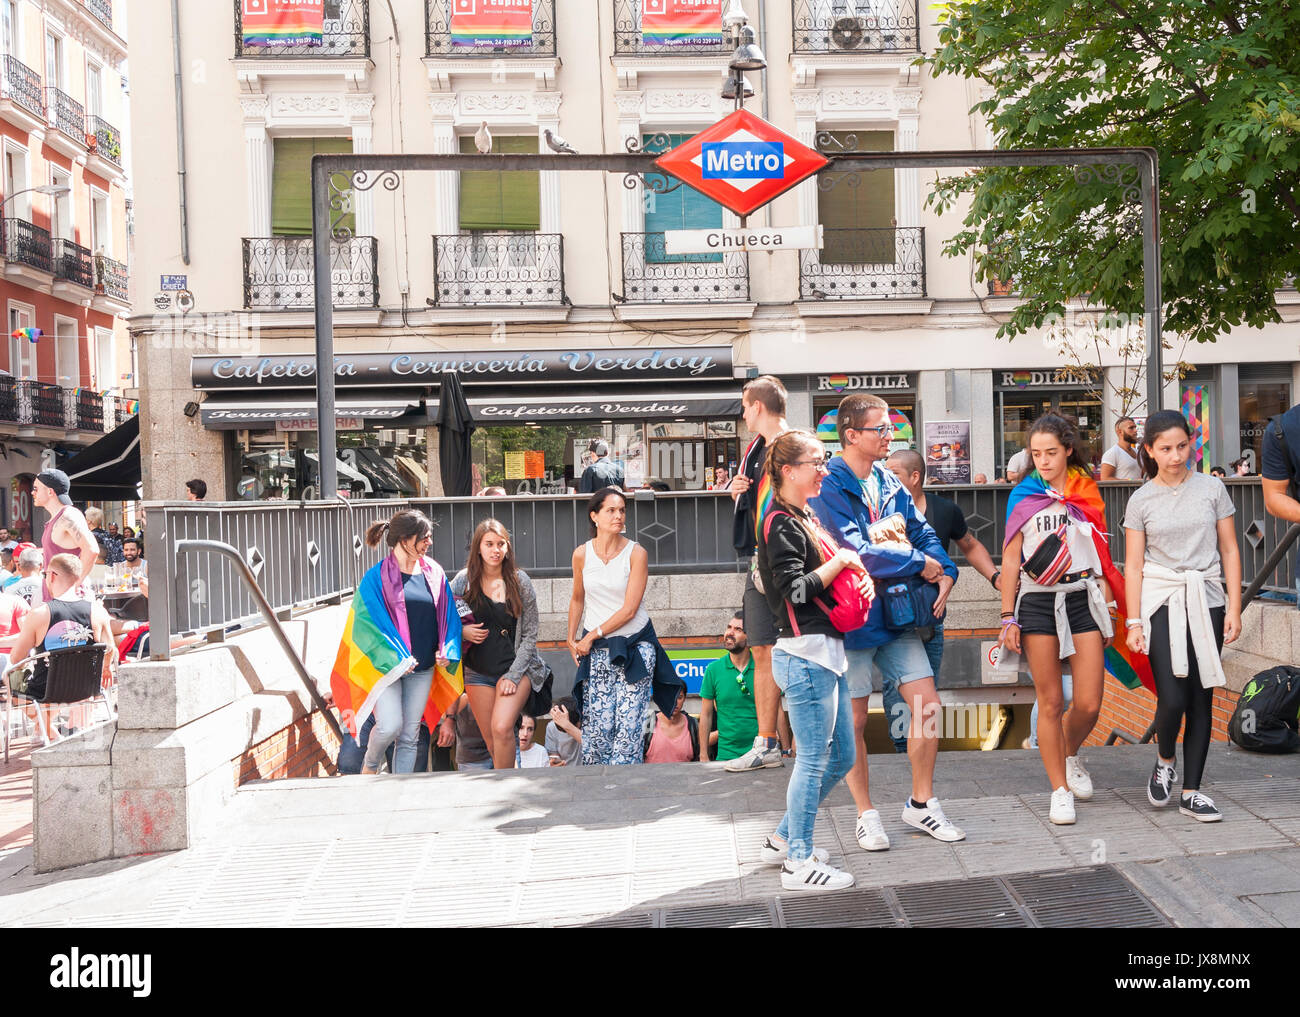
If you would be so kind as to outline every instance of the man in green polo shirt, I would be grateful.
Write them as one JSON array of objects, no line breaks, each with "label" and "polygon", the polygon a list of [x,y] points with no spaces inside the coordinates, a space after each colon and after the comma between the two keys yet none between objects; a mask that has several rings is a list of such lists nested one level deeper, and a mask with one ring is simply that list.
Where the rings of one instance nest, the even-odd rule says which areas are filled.
[{"label": "man in green polo shirt", "polygon": [[735,759],[750,751],[758,734],[758,724],[754,699],[754,663],[743,626],[743,615],[738,610],[731,619],[721,642],[728,652],[706,667],[701,686],[700,747],[699,761],[708,762],[715,712],[717,716],[717,761]]}]

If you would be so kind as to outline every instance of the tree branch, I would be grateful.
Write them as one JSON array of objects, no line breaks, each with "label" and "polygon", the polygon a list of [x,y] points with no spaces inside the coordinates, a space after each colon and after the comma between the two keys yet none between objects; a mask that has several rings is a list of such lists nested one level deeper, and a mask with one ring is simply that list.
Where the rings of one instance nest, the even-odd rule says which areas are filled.
[{"label": "tree branch", "polygon": [[1176,67],[1169,58],[1167,53],[1136,20],[1132,15],[1115,0],[1107,0],[1109,6],[1131,23],[1133,28],[1159,56],[1166,65],[1172,67],[1180,74],[1203,104],[1208,105],[1210,98],[1203,88],[1181,68]]}]

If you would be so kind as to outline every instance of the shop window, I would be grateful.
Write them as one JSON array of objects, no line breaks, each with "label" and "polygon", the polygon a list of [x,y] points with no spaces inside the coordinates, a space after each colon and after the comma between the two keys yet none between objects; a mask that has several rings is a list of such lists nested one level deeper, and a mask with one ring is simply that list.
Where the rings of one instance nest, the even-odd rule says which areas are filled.
[{"label": "shop window", "polygon": [[1264,381],[1242,380],[1239,386],[1239,419],[1240,455],[1246,456],[1252,474],[1259,472],[1264,431],[1270,418],[1289,409],[1291,404],[1291,384],[1283,381]]},{"label": "shop window", "polygon": [[[644,223],[644,233],[654,234],[672,230],[695,229],[714,229],[722,227],[722,207],[716,202],[690,187],[682,186],[668,193],[658,194],[646,189],[645,195],[646,209]],[[723,260],[722,253],[679,255],[667,255],[659,242],[645,244],[645,258],[647,263],[657,264],[689,262],[694,263],[717,263]],[[675,148],[684,143],[692,135],[674,134],[670,136],[669,148]],[[652,135],[644,135],[643,144],[648,146],[654,140]]]},{"label": "shop window", "polygon": [[1082,441],[1084,457],[1092,466],[1094,473],[1099,469],[1102,454],[1109,445],[1103,428],[1101,400],[1097,393],[1084,389],[1051,390],[999,393],[1002,449],[998,472],[1004,472],[1009,459],[1027,446],[1029,429],[1037,418],[1049,412],[1067,417],[1076,423]]},{"label": "shop window", "polygon": [[[892,168],[854,173],[827,174],[835,183],[818,192],[818,220],[825,228],[824,246],[820,258],[821,264],[891,264],[895,262],[895,182]],[[856,139],[856,150],[891,152],[894,147],[893,133],[889,131],[837,131],[830,134],[847,147],[851,145],[850,134]]]},{"label": "shop window", "polygon": [[[540,173],[535,171],[461,171],[459,179],[459,226],[462,231],[501,231],[538,232],[540,228]],[[492,154],[535,154],[539,151],[536,137],[492,135]],[[466,135],[459,138],[459,151],[463,154],[476,154],[474,136]]]},{"label": "shop window", "polygon": [[[894,399],[888,399],[890,420],[894,428],[889,447],[890,452],[908,449],[917,450],[917,425],[914,396],[909,394],[901,395],[896,394]],[[823,443],[828,454],[839,452],[842,448],[838,432],[838,412],[839,398],[831,401],[817,401],[814,406],[815,428],[816,433]]]},{"label": "shop window", "polygon": [[[273,146],[272,197],[272,235],[306,237],[312,234],[312,207],[310,161],[315,154],[352,154],[352,138],[329,137],[325,138],[275,138]],[[338,228],[345,228],[350,232],[355,230],[354,215],[348,211]]]}]

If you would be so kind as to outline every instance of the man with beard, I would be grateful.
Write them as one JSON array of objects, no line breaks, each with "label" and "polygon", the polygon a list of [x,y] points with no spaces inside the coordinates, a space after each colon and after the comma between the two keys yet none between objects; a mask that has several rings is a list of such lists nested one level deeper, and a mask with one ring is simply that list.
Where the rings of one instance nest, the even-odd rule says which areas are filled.
[{"label": "man with beard", "polygon": [[754,698],[754,661],[749,649],[741,612],[737,611],[730,620],[722,640],[727,653],[710,663],[704,674],[701,687],[701,711],[699,723],[700,762],[709,762],[715,711],[717,716],[716,759],[720,761],[738,758],[751,750],[758,734],[758,723]]}]

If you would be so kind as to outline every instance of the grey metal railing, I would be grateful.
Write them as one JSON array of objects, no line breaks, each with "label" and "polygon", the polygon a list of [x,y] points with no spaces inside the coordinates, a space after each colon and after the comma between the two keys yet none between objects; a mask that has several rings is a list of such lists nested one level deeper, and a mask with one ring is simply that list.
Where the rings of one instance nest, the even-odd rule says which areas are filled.
[{"label": "grey metal railing", "polygon": [[454,23],[451,0],[425,0],[426,57],[433,57],[506,59],[536,57],[552,57],[556,55],[556,37],[554,0],[533,0],[531,31],[525,35],[506,33],[493,38],[491,32],[460,31]]},{"label": "grey metal railing", "polygon": [[50,125],[82,147],[87,147],[86,123],[84,107],[64,91],[54,86],[46,86],[46,104]]},{"label": "grey metal railing", "polygon": [[245,41],[243,34],[243,0],[234,0],[234,37],[235,57],[277,59],[288,57],[295,58],[362,58],[370,56],[370,13],[368,0],[327,0],[324,7],[321,37],[318,44],[309,44],[298,40],[286,42],[266,41],[264,45]]},{"label": "grey metal railing", "polygon": [[45,108],[42,81],[39,73],[26,65],[10,54],[4,54],[4,74],[5,96],[41,120],[45,119]]}]

